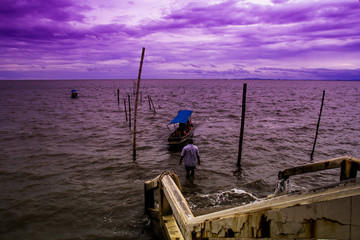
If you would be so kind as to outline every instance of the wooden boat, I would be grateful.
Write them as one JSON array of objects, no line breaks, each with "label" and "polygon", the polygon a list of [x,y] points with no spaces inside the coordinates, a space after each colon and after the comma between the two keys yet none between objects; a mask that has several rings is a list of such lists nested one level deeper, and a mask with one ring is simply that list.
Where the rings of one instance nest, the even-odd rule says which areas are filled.
[{"label": "wooden boat", "polygon": [[[168,138],[168,144],[171,145],[176,145],[184,143],[193,136],[194,128],[192,123],[191,122],[191,117],[192,111],[190,110],[180,110],[175,118],[168,124],[168,128],[171,133],[170,134]],[[172,127],[172,129],[169,128],[170,124]]]},{"label": "wooden boat", "polygon": [[71,98],[77,99],[78,98],[78,94],[77,90],[73,89],[72,91],[71,89]]}]

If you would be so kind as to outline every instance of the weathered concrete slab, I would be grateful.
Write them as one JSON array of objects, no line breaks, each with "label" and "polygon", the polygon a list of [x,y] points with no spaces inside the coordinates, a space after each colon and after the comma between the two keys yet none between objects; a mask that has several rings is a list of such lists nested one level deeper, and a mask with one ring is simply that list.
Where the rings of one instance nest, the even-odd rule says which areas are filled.
[{"label": "weathered concrete slab", "polygon": [[[196,237],[214,237],[275,238],[314,238],[337,239],[353,239],[350,234],[354,232],[360,232],[359,219],[359,213],[360,197],[360,183],[351,183],[346,186],[342,186],[332,189],[327,189],[323,191],[305,193],[301,194],[287,195],[242,206],[196,217],[188,224],[189,228],[191,224],[193,234],[196,233]],[[189,235],[186,239],[192,239]]]},{"label": "weathered concrete slab", "polygon": [[[332,169],[335,165],[341,166],[343,175],[352,178],[338,184],[307,192],[301,192],[274,197],[237,207],[194,217],[186,201],[179,190],[179,183],[175,174],[163,174],[159,177],[145,184],[145,196],[150,199],[151,204],[145,203],[148,207],[147,212],[162,225],[163,235],[170,239],[251,239],[255,238],[272,239],[360,239],[360,179],[354,177],[357,173],[353,172],[355,166],[357,171],[359,159],[344,158],[331,159],[329,163],[323,162],[303,168],[294,168],[286,173],[300,174],[314,167],[324,169],[329,165]],[[155,187],[159,187],[159,209],[153,208],[153,200],[146,191],[153,192]]]}]

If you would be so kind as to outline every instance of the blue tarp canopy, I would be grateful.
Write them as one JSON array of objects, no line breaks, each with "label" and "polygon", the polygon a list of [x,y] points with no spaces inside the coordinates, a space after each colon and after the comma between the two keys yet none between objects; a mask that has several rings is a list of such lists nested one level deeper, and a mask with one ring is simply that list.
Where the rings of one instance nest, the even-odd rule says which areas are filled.
[{"label": "blue tarp canopy", "polygon": [[78,91],[74,89],[70,91],[73,93]]},{"label": "blue tarp canopy", "polygon": [[181,123],[186,123],[192,113],[192,111],[190,110],[181,110],[177,113],[179,114],[168,124]]}]

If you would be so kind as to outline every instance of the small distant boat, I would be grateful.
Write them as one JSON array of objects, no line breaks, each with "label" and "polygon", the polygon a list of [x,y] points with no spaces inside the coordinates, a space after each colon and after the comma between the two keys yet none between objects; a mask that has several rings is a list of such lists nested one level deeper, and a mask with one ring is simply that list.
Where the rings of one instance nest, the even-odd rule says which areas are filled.
[{"label": "small distant boat", "polygon": [[71,89],[71,98],[77,99],[79,97],[78,94],[77,90],[73,89],[72,91]]},{"label": "small distant boat", "polygon": [[[191,117],[192,111],[190,110],[180,110],[175,118],[168,124],[168,128],[171,133],[169,137],[168,138],[168,144],[173,145],[177,145],[185,142],[193,136],[194,129],[193,125],[191,121]],[[170,129],[169,125],[173,125],[172,126],[173,129]]]}]

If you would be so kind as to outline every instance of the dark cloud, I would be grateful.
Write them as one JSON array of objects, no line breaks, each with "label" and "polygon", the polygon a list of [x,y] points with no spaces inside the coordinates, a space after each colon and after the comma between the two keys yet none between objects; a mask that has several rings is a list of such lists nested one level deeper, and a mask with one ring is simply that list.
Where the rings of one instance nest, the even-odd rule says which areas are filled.
[{"label": "dark cloud", "polygon": [[1,5],[0,16],[3,21],[8,22],[15,19],[18,21],[20,20],[27,21],[28,24],[45,20],[58,21],[62,22],[67,21],[73,21],[82,22],[85,16],[79,13],[91,9],[88,5],[76,4],[76,2],[68,0],[34,0],[30,1],[10,0],[4,0]]},{"label": "dark cloud", "polygon": [[83,30],[78,29],[73,25],[76,23],[83,23],[85,18],[82,12],[92,9],[88,6],[74,3],[73,1],[65,0],[42,0],[22,1],[16,0],[2,2],[0,13],[0,34],[2,38],[11,41],[33,42],[34,40],[51,41],[58,39],[71,38],[77,38],[84,35]]},{"label": "dark cloud", "polygon": [[[314,4],[308,2],[304,3],[289,4],[270,6],[272,5],[241,4],[237,1],[231,0],[215,5],[201,6],[190,4],[181,9],[175,10],[164,17],[164,21],[158,22],[159,25],[157,29],[161,29],[160,24],[166,29],[173,28],[196,28],[200,27],[205,28],[232,26],[247,26],[255,24],[284,24],[286,25],[298,23],[312,23],[315,31],[320,29],[316,27],[320,22],[322,28],[330,28],[337,22],[333,19],[337,19],[344,23],[354,24],[354,22],[359,22],[359,5],[349,2],[330,2],[326,1]],[[326,23],[331,25],[326,27],[326,25],[321,23]],[[285,1],[276,1],[279,3]]]},{"label": "dark cloud", "polygon": [[[230,0],[219,4],[207,6],[197,6],[193,4],[188,4],[185,8],[174,11],[170,14],[164,17],[164,20],[169,21],[175,26],[183,26],[188,28],[199,27],[211,27],[233,25],[246,25],[253,24],[258,22],[258,17],[252,14],[248,14],[249,10],[244,7],[240,7],[236,6],[237,1]],[[250,12],[254,11],[252,6]],[[174,24],[177,23],[178,25]]]},{"label": "dark cloud", "polygon": [[[358,78],[359,70],[332,70],[325,68],[305,68],[301,65],[296,65],[292,68],[281,68],[281,64],[292,62],[299,64],[304,63],[306,67],[308,58],[321,64],[323,60],[342,63],[331,59],[339,58],[346,59],[350,63],[354,63],[354,54],[360,50],[360,40],[358,36],[360,30],[359,3],[349,1],[314,1],[294,2],[283,0],[273,0],[274,5],[263,5],[246,3],[242,1],[231,0],[212,5],[196,2],[191,3],[180,9],[175,9],[158,19],[145,18],[139,25],[129,25],[125,22],[128,16],[116,16],[107,24],[90,24],[88,13],[94,9],[80,1],[64,0],[48,0],[16,1],[3,0],[0,11],[0,71],[3,76],[11,76],[10,69],[21,70],[27,76],[46,70],[46,77],[52,70],[55,72],[62,68],[69,72],[82,72],[87,76],[89,72],[96,74],[106,72],[109,76],[115,72],[125,72],[133,69],[136,78],[136,67],[132,68],[131,64],[138,61],[139,49],[147,46],[147,65],[151,65],[152,78],[156,78],[162,68],[156,69],[160,65],[166,66],[169,74],[220,78],[224,76],[248,77],[255,73],[257,78],[269,74],[296,78],[337,79],[349,79]],[[123,65],[111,64],[101,65],[101,61],[114,60],[123,60]],[[259,67],[253,71],[246,70],[249,65]],[[135,1],[127,1],[124,5],[134,5]],[[278,67],[260,68],[265,65]],[[78,71],[69,71],[69,67]]]}]

